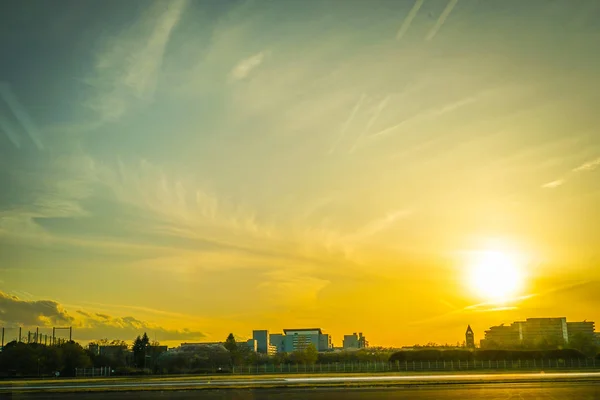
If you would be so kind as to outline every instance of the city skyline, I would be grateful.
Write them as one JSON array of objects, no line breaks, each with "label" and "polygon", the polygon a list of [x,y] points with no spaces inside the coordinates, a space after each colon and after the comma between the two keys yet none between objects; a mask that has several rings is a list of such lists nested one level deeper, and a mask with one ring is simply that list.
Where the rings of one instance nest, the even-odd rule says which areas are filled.
[{"label": "city skyline", "polygon": [[213,2],[131,0],[127,2],[13,2],[0,11],[0,282],[0,327],[73,326],[76,340],[108,338],[132,340],[140,331],[169,344],[201,340],[215,341],[260,327],[275,333],[282,326],[321,326],[339,342],[350,332],[365,332],[373,345],[396,346],[463,341],[466,326],[472,326],[477,344],[488,327],[529,317],[566,316],[569,321],[600,320],[600,207],[600,115],[596,110],[600,89],[597,21],[600,3],[559,1],[472,2],[468,1],[354,1],[346,8],[332,2],[219,1]]}]

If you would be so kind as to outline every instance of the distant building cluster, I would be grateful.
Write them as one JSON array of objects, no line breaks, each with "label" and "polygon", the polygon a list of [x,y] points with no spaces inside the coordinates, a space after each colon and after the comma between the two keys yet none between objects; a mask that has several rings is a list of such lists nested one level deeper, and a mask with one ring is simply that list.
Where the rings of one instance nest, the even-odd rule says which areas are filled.
[{"label": "distant building cluster", "polygon": [[552,345],[567,345],[574,340],[587,340],[591,343],[600,344],[599,339],[599,335],[595,331],[595,325],[593,321],[572,322],[568,322],[564,316],[559,318],[529,318],[524,321],[516,321],[509,325],[505,325],[493,326],[485,331],[485,337],[480,342],[481,348],[511,348],[523,346],[531,346],[533,347],[545,344]]},{"label": "distant building cluster", "polygon": [[320,352],[327,351],[332,349],[332,343],[330,335],[323,333],[320,328],[304,328],[300,329],[284,329],[282,333],[271,334],[266,330],[253,330],[253,339],[257,341],[257,352],[265,354],[286,353],[304,349],[311,344]]},{"label": "distant building cluster", "polygon": [[368,347],[368,342],[362,333],[354,333],[351,335],[344,335],[343,344],[343,349],[345,350],[356,349],[360,349]]},{"label": "distant building cluster", "polygon": [[[88,350],[96,356],[102,356],[108,359],[119,361],[125,363],[133,363],[133,350],[129,348],[127,344],[113,345],[115,344],[99,345],[91,342],[88,346]],[[151,345],[147,347],[147,357],[154,358],[168,351],[168,347],[165,345]]]},{"label": "distant building cluster", "polygon": [[[318,352],[322,352],[333,351],[332,338],[320,328],[301,328],[297,329],[283,329],[283,333],[271,333],[267,330],[253,330],[252,334],[252,338],[243,343],[238,342],[238,346],[244,343],[250,350],[261,354],[272,355],[279,353],[290,353],[296,351],[305,349],[308,345],[313,345]],[[362,333],[354,333],[350,335],[344,335],[343,346],[343,350],[361,349],[366,348],[370,345]],[[181,349],[196,347],[222,347],[225,342],[195,342],[193,343],[182,343],[180,347]]]}]

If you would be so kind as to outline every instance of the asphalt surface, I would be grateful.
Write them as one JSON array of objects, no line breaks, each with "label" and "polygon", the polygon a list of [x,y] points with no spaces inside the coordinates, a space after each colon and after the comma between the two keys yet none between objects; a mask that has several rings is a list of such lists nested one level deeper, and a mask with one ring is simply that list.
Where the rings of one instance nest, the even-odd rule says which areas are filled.
[{"label": "asphalt surface", "polygon": [[172,390],[190,390],[197,389],[239,387],[249,388],[309,386],[314,387],[335,386],[340,384],[363,386],[387,384],[397,386],[431,385],[484,384],[550,383],[569,383],[575,386],[585,384],[596,388],[600,383],[600,372],[581,372],[579,373],[530,373],[506,374],[422,375],[356,376],[349,375],[302,377],[271,377],[244,379],[235,378],[211,380],[205,377],[193,378],[183,380],[163,379],[155,379],[124,381],[88,381],[76,382],[47,381],[27,382],[21,384],[15,383],[7,385],[0,385],[0,394],[17,393],[25,391],[45,391],[49,390],[67,392],[76,390],[81,391],[109,391]]},{"label": "asphalt surface", "polygon": [[129,400],[138,399],[161,400],[165,399],[184,400],[200,399],[207,400],[227,399],[244,400],[328,400],[333,399],[356,400],[389,400],[404,399],[427,400],[462,400],[466,399],[483,400],[593,400],[600,399],[600,385],[596,383],[559,383],[546,381],[537,383],[504,383],[430,386],[404,386],[392,388],[328,388],[304,389],[300,388],[256,389],[212,389],[200,391],[163,391],[64,393],[26,393],[11,395],[0,395],[0,399],[69,400],[81,399],[88,400]]}]

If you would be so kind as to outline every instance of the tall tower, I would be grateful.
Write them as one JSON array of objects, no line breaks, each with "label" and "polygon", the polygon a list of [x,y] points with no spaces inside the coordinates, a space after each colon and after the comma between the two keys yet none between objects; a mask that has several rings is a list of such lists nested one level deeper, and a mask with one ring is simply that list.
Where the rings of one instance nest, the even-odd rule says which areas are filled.
[{"label": "tall tower", "polygon": [[475,348],[475,344],[474,333],[470,325],[468,325],[465,336],[466,336],[466,347],[469,348]]}]

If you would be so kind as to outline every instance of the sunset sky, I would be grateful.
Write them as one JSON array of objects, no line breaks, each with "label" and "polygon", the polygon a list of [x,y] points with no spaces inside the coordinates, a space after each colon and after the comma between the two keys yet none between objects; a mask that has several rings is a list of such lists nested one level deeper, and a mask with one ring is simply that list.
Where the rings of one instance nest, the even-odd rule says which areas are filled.
[{"label": "sunset sky", "polygon": [[[372,345],[392,346],[463,341],[467,323],[472,325],[478,341],[489,326],[528,317],[565,316],[570,320],[600,320],[600,2],[562,0],[219,1],[3,1],[0,14],[0,327],[73,326],[76,341],[102,338],[131,340],[143,331],[162,342],[223,340],[229,332],[248,339],[253,329],[321,327],[339,347],[343,335],[362,331]],[[497,262],[499,293],[495,298],[473,275],[477,267]],[[16,329],[8,329],[7,340],[16,337]]]}]

